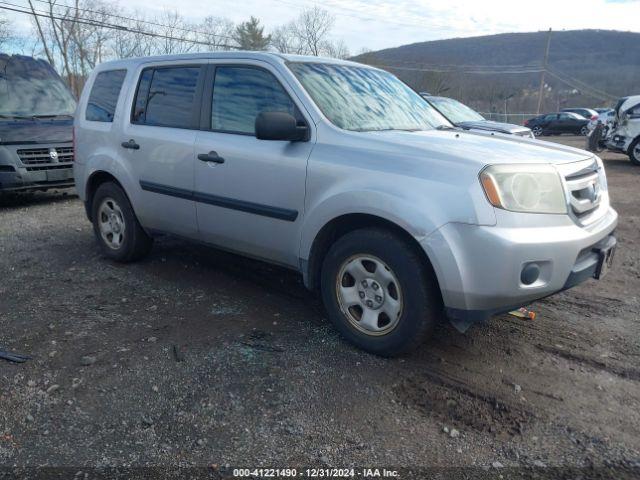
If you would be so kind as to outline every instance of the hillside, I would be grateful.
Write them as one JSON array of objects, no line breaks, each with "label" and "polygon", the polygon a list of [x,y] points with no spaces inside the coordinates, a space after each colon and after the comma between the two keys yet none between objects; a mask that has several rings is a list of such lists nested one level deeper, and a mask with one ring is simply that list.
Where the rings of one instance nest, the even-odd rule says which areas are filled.
[{"label": "hillside", "polygon": [[[504,98],[514,95],[509,101],[509,111],[529,111],[537,106],[537,95],[540,73],[512,73],[513,69],[520,72],[541,66],[548,32],[502,34],[478,37],[452,39],[417,43],[368,53],[355,57],[356,60],[375,65],[401,67],[405,70],[390,69],[415,88],[456,97],[478,108],[503,111]],[[566,83],[548,75],[544,106],[547,110],[570,105],[607,105],[612,101],[597,97],[588,87],[608,93],[614,97],[640,93],[640,33],[599,30],[579,30],[552,32],[548,66],[570,82]],[[415,71],[410,68],[420,68],[445,71]],[[484,73],[496,70],[500,73]]]}]

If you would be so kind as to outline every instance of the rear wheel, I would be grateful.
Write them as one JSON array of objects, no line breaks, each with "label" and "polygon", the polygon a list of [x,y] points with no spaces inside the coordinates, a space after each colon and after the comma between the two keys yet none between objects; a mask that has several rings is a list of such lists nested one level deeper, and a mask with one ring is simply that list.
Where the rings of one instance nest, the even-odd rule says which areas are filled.
[{"label": "rear wheel", "polygon": [[107,182],[100,185],[94,194],[92,208],[92,216],[95,235],[104,254],[114,260],[121,262],[129,262],[137,260],[147,255],[151,248],[153,242],[139,224],[132,207],[126,195],[120,186],[112,182]]},{"label": "rear wheel", "polygon": [[537,137],[543,134],[543,130],[542,127],[538,126],[534,126],[532,129],[533,134]]},{"label": "rear wheel", "polygon": [[640,166],[640,137],[637,137],[631,144],[628,151],[628,155],[631,163],[635,165]]},{"label": "rear wheel", "polygon": [[589,132],[589,130],[587,126],[582,126],[578,133],[582,136],[586,136]]},{"label": "rear wheel", "polygon": [[384,356],[395,356],[412,350],[425,340],[442,316],[442,304],[436,279],[432,271],[413,248],[399,236],[381,229],[368,228],[352,232],[342,237],[332,246],[323,263],[321,285],[323,300],[331,321],[345,338],[357,346],[369,352]]}]

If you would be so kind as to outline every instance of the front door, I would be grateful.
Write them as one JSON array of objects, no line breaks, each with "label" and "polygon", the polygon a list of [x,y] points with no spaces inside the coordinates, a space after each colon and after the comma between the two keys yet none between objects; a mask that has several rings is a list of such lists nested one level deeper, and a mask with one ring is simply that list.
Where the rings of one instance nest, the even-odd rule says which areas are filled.
[{"label": "front door", "polygon": [[275,70],[268,65],[256,62],[252,64],[243,63],[212,65],[205,88],[203,124],[205,130],[198,132],[196,140],[195,181],[194,193],[200,237],[205,241],[222,247],[287,265],[297,267],[301,225],[303,216],[307,162],[313,147],[313,141],[290,142],[258,140],[255,136],[255,119],[260,112],[269,111],[288,112],[310,128],[311,124],[305,117]]}]

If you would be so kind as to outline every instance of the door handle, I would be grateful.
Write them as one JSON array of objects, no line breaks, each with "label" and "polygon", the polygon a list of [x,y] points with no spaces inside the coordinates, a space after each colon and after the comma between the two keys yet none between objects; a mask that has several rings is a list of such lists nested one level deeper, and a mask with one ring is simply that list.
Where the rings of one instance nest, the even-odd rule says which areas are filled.
[{"label": "door handle", "polygon": [[224,158],[220,157],[215,151],[210,151],[212,152],[198,154],[198,159],[205,162],[211,162],[221,164],[225,162]]},{"label": "door handle", "polygon": [[131,139],[127,142],[122,142],[121,145],[124,148],[136,150],[140,149],[140,145],[136,143],[133,139]]}]

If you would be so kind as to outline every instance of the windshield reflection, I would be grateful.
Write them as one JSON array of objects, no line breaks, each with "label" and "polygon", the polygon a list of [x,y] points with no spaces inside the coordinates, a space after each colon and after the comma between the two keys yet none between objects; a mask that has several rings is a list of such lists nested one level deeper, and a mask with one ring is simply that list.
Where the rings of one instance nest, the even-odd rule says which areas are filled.
[{"label": "windshield reflection", "polygon": [[292,63],[288,65],[326,117],[335,125],[343,129],[354,131],[385,131],[392,130],[415,131],[434,129],[442,125],[450,126],[449,122],[415,92],[393,75],[387,72],[372,68],[347,65],[316,63]]}]

